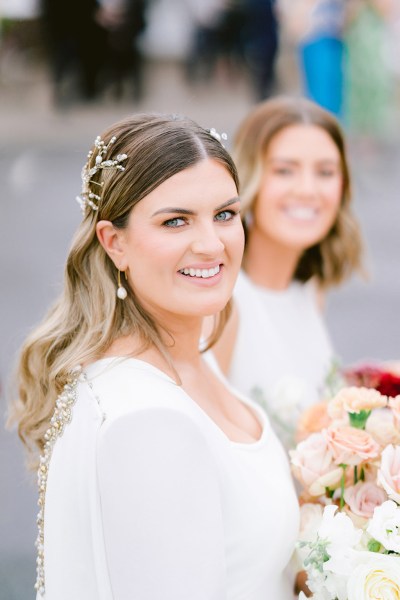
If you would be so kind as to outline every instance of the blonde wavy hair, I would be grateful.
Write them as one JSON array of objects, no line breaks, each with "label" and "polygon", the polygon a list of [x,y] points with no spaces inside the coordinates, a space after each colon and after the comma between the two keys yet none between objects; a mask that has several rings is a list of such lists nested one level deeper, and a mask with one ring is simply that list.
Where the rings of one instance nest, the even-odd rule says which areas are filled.
[{"label": "blonde wavy hair", "polygon": [[[206,130],[186,118],[164,115],[138,114],[117,123],[104,132],[100,138],[107,143],[114,135],[116,139],[102,159],[107,160],[126,153],[127,158],[123,163],[126,170],[108,169],[98,170],[90,180],[100,198],[97,211],[87,208],[82,222],[73,239],[66,263],[64,288],[61,295],[40,325],[30,335],[22,348],[16,373],[18,393],[10,408],[9,424],[17,423],[19,435],[35,460],[44,445],[44,434],[49,425],[57,397],[70,377],[71,371],[79,364],[93,361],[102,355],[118,337],[138,333],[144,348],[154,345],[167,357],[168,352],[160,334],[160,328],[153,318],[142,306],[131,288],[123,303],[116,296],[117,270],[97,239],[96,225],[99,220],[109,220],[118,228],[125,228],[131,210],[137,203],[168,178],[208,157],[218,161],[229,171],[238,189],[238,177],[234,162],[219,141]],[[230,306],[229,302],[217,319],[206,349],[217,340],[229,316]],[[94,148],[87,168],[94,167],[97,152]]]},{"label": "blonde wavy hair", "polygon": [[363,273],[362,258],[363,249],[360,228],[351,208],[351,182],[344,137],[337,119],[330,113],[313,102],[303,98],[277,97],[258,104],[246,117],[237,131],[232,154],[238,170],[241,187],[242,214],[245,226],[247,214],[251,212],[259,192],[266,153],[272,140],[279,132],[288,127],[301,124],[320,127],[329,135],[339,151],[343,182],[341,203],[336,219],[328,235],[317,244],[305,250],[298,263],[294,278],[304,283],[314,276],[318,279],[319,285],[323,288],[339,284],[355,271]]}]

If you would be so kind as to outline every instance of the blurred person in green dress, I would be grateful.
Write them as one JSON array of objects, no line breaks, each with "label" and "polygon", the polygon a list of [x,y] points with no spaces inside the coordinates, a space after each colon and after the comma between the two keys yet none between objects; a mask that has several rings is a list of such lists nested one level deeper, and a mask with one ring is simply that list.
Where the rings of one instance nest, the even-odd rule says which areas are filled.
[{"label": "blurred person in green dress", "polygon": [[393,115],[394,93],[393,73],[390,68],[389,51],[389,36],[388,25],[394,13],[394,0],[350,0],[348,5],[345,41],[347,49],[345,66],[346,90],[345,108],[346,120],[349,131],[355,134],[365,143],[369,143],[376,139],[386,138],[389,133]]}]

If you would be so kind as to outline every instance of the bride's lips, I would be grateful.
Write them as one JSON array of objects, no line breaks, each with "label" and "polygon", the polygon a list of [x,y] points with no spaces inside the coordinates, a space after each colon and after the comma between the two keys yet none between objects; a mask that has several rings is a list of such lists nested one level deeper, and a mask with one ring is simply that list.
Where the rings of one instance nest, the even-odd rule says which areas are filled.
[{"label": "bride's lips", "polygon": [[213,285],[221,279],[222,275],[223,263],[215,263],[211,265],[199,264],[189,265],[178,270],[178,275],[193,283],[201,285]]}]

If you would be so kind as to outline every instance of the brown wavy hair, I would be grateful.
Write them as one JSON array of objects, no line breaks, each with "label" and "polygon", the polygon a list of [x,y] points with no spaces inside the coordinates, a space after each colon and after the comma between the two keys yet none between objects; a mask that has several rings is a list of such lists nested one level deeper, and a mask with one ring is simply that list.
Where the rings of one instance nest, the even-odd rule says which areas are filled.
[{"label": "brown wavy hair", "polygon": [[351,209],[351,181],[344,136],[337,120],[333,115],[315,103],[303,98],[277,97],[258,104],[247,116],[240,125],[235,138],[233,155],[240,177],[243,221],[246,222],[246,214],[251,211],[259,191],[265,155],[272,140],[279,132],[288,127],[301,124],[320,127],[329,135],[339,151],[343,183],[340,207],[335,221],[327,236],[317,244],[305,250],[299,261],[294,275],[294,279],[305,282],[313,277],[317,278],[320,286],[324,288],[341,283],[355,271],[363,272],[362,261],[362,241],[360,227]]},{"label": "brown wavy hair", "polygon": [[[209,132],[187,118],[166,115],[138,114],[116,123],[102,134],[101,138],[106,144],[115,135],[116,140],[102,159],[107,160],[122,154],[128,155],[123,164],[126,170],[108,169],[98,170],[91,178],[91,187],[100,197],[97,211],[87,208],[83,219],[73,239],[66,263],[64,288],[61,295],[40,325],[29,336],[22,349],[16,374],[18,389],[17,399],[11,406],[9,423],[18,423],[18,431],[22,440],[35,457],[45,444],[43,438],[53,412],[56,399],[70,376],[71,371],[76,365],[93,361],[103,354],[117,338],[134,333],[139,334],[144,348],[154,345],[166,356],[168,352],[162,340],[159,327],[150,314],[143,308],[131,289],[123,303],[116,298],[116,268],[99,242],[96,233],[96,223],[102,219],[110,221],[118,228],[125,228],[132,208],[143,198],[173,175],[207,158],[215,159],[226,168],[238,188],[238,178],[236,168],[229,154]],[[229,315],[230,307],[229,302],[217,319],[206,349],[217,340]],[[94,166],[97,152],[94,148],[89,163],[89,168]]]}]

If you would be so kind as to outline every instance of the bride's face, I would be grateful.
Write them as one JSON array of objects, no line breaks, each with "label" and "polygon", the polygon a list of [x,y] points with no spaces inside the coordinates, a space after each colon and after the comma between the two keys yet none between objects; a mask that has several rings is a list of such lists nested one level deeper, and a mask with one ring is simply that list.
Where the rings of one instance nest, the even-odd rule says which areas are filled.
[{"label": "bride's face", "polygon": [[168,179],[135,205],[130,214],[127,228],[122,231],[124,258],[121,268],[127,269],[129,283],[144,308],[161,320],[169,315],[188,316],[203,316],[217,313],[225,306],[231,296],[242,258],[244,238],[239,212],[240,204],[235,183],[226,168],[215,160],[206,159]]}]

